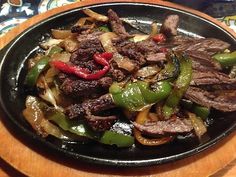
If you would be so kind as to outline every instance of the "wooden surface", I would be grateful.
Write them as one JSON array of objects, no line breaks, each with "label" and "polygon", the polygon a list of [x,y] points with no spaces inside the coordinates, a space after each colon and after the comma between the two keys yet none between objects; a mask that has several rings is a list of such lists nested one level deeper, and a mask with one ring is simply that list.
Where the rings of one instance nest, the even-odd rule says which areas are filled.
[{"label": "wooden surface", "polygon": [[[51,176],[63,177],[66,176],[141,176],[155,176],[168,177],[172,176],[177,177],[187,176],[196,177],[202,177],[214,174],[215,177],[223,176],[236,177],[236,150],[236,132],[235,132],[214,146],[203,152],[188,158],[164,165],[149,167],[131,169],[133,168],[112,168],[90,165],[71,160],[72,159],[62,159],[56,154],[51,153],[36,144],[34,144],[26,137],[22,137],[18,131],[13,129],[13,125],[7,121],[5,117],[1,117],[0,126],[0,135],[1,139],[0,148],[0,156],[5,161],[0,161],[1,168],[0,172],[0,176],[21,176],[18,172],[9,167],[5,162],[9,163],[12,167],[29,176]],[[44,14],[41,14],[30,19],[12,30],[6,35],[0,39],[0,49],[4,46],[25,29],[41,20],[45,19],[54,14],[84,5],[88,5],[97,1],[86,1],[78,3],[65,6],[61,8],[51,10]],[[154,1],[148,0],[137,0],[134,2],[142,2],[157,3],[172,7],[174,6],[179,9],[183,9],[183,7],[177,6],[167,2]],[[211,18],[194,10],[193,13],[197,14],[206,18]],[[96,3],[108,2],[108,0],[101,0]],[[213,22],[220,25],[220,22],[212,19]],[[225,27],[227,31],[232,32],[226,27]],[[128,0],[118,0],[120,1],[126,1]]]}]

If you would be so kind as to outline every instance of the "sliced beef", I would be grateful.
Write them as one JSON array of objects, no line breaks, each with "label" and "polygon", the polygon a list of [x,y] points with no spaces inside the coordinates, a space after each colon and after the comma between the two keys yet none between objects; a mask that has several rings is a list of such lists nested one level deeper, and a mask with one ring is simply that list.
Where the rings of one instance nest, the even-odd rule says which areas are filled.
[{"label": "sliced beef", "polygon": [[186,93],[185,94],[185,98],[186,98],[200,105],[205,106],[210,108],[211,107],[221,111],[228,112],[236,111],[236,90],[226,90],[211,92],[206,91],[199,88],[193,87],[189,87]]},{"label": "sliced beef", "polygon": [[[93,32],[86,34],[88,33],[82,34],[77,35],[77,39],[79,43],[84,42],[85,43],[99,38],[100,35],[104,33],[100,31],[93,31]],[[88,44],[87,44],[88,46],[90,45]]]},{"label": "sliced beef", "polygon": [[199,40],[199,38],[195,38],[181,35],[177,35],[177,36],[172,37],[170,41],[169,42],[170,44],[175,45],[190,44],[197,40]]},{"label": "sliced beef", "polygon": [[230,47],[230,44],[219,39],[211,38],[207,38],[203,39],[199,39],[194,41],[190,43],[184,43],[180,45],[179,45],[172,50],[179,51],[183,51],[181,52],[188,51],[200,51],[205,52],[210,55],[212,55],[218,52],[221,52]]},{"label": "sliced beef", "polygon": [[168,15],[165,19],[160,29],[160,33],[162,33],[166,35],[168,37],[174,36],[177,35],[177,30],[179,23],[179,16],[177,15]]},{"label": "sliced beef", "polygon": [[88,26],[81,26],[75,25],[77,26],[72,26],[71,28],[71,32],[74,33],[76,33],[81,34],[81,33],[86,31],[90,29],[90,27]]},{"label": "sliced beef", "polygon": [[223,73],[215,71],[198,71],[194,70],[193,72],[191,84],[193,86],[211,85],[225,85],[225,84],[231,87],[231,89],[236,89],[236,79],[232,79],[227,75]]},{"label": "sliced beef", "polygon": [[116,41],[115,40],[114,44],[118,52],[123,56],[125,56],[134,61],[138,66],[142,65],[146,63],[146,61],[143,55],[138,49],[135,43],[127,40],[121,39]]},{"label": "sliced beef", "polygon": [[[119,53],[124,56],[126,56],[133,61],[134,61],[138,68],[141,66],[146,64],[146,62],[153,63],[161,63],[166,60],[165,54],[167,51],[171,46],[168,44],[158,44],[152,40],[150,39],[142,41],[135,43],[127,40],[121,39],[119,40],[114,41],[114,45]],[[165,50],[165,52],[162,51]]]},{"label": "sliced beef", "polygon": [[131,36],[126,32],[125,27],[124,27],[122,22],[117,14],[111,9],[109,9],[108,12],[109,23],[110,23],[113,33],[114,32],[119,36],[123,38],[126,38]]},{"label": "sliced beef", "polygon": [[162,62],[166,61],[166,53],[158,52],[160,53],[152,53],[147,55],[146,60],[150,63],[164,63]]},{"label": "sliced beef", "polygon": [[96,116],[89,113],[85,115],[85,117],[88,124],[94,131],[102,131],[109,130],[115,122],[117,119],[117,117],[113,115],[109,116]]},{"label": "sliced beef", "polygon": [[135,122],[133,123],[135,127],[136,128],[144,134],[147,135],[163,135],[167,133],[175,134],[178,133],[185,133],[190,132],[193,128],[191,121],[187,119],[174,118],[164,121],[148,122],[143,125],[141,125]]},{"label": "sliced beef", "polygon": [[192,64],[194,69],[199,70],[207,70],[205,71],[214,70],[220,70],[222,69],[220,63],[213,59],[212,58],[209,54],[203,51],[194,51],[190,50],[192,51],[186,51],[186,54],[192,58]]},{"label": "sliced beef", "polygon": [[110,94],[106,94],[96,99],[90,99],[85,101],[81,104],[76,104],[70,105],[70,106],[66,108],[66,113],[70,119],[75,118],[84,117],[86,114],[86,110],[90,110],[91,114],[95,114],[105,110],[108,110],[115,107],[115,105]]},{"label": "sliced beef", "polygon": [[[191,57],[192,61],[192,65],[193,69],[201,71],[217,70],[221,70],[222,69],[220,63],[213,59],[212,58],[208,53],[200,51],[185,51],[186,54],[190,57]],[[155,53],[149,52],[151,53],[147,54],[146,59],[149,62],[162,62],[166,61],[166,53],[162,52]]]},{"label": "sliced beef", "polygon": [[78,51],[77,49],[74,53],[72,53],[70,60],[73,64],[81,66],[82,67],[90,65],[86,63],[87,61],[92,60],[93,55],[96,53],[100,53],[104,52],[103,48],[98,38],[93,39],[83,40],[82,40],[79,45]]},{"label": "sliced beef", "polygon": [[64,94],[75,97],[81,97],[93,96],[91,95],[97,93],[101,92],[102,89],[106,89],[107,90],[112,83],[112,78],[108,77],[104,77],[98,80],[93,80],[89,81],[80,79],[72,79],[72,78],[67,76],[66,80],[65,78],[64,80],[60,87]]},{"label": "sliced beef", "polygon": [[137,50],[143,54],[146,54],[155,53],[159,52],[160,48],[164,47],[160,45],[159,45],[151,39],[142,41],[136,43],[137,49]]},{"label": "sliced beef", "polygon": [[114,81],[118,81],[118,82],[123,80],[126,76],[126,73],[120,69],[117,69],[111,68],[108,73],[108,75],[111,75]]}]

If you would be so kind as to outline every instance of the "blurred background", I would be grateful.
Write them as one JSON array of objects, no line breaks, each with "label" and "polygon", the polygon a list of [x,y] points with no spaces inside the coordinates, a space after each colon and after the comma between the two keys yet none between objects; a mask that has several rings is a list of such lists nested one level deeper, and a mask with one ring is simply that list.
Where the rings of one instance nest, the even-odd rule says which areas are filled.
[{"label": "blurred background", "polygon": [[217,18],[229,15],[236,15],[236,4],[235,0],[169,0],[172,2],[184,5],[201,11],[206,13],[212,16]]},{"label": "blurred background", "polygon": [[[42,13],[53,8],[76,2],[81,0],[0,0],[0,36],[3,35],[12,28],[20,23],[37,14]],[[169,0],[169,1],[193,8],[212,16],[225,23],[230,27],[236,31],[236,0]]]}]

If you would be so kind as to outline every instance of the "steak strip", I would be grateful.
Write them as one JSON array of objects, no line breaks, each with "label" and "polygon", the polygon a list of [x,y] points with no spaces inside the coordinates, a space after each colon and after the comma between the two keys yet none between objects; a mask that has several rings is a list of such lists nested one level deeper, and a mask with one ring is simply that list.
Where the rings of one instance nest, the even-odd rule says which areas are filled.
[{"label": "steak strip", "polygon": [[195,70],[193,71],[192,80],[190,84],[193,86],[208,85],[216,85],[227,84],[232,88],[230,89],[235,89],[236,87],[236,79],[232,79],[227,75],[223,73],[215,71],[197,71]]},{"label": "steak strip", "polygon": [[95,114],[105,110],[108,110],[117,106],[114,103],[110,94],[106,94],[96,99],[92,99],[84,101],[82,104],[75,104],[71,105],[65,109],[67,115],[70,119],[84,117],[86,114],[86,110],[88,110],[92,113],[90,114]]},{"label": "steak strip", "polygon": [[85,62],[92,61],[92,58],[95,53],[100,53],[104,52],[104,50],[98,38],[95,37],[91,39],[90,38],[89,36],[87,39],[81,40],[79,44],[79,48],[74,52],[72,54],[70,60],[73,64],[78,65],[81,67],[86,67],[84,66],[89,65]]},{"label": "steak strip", "polygon": [[93,130],[98,131],[103,131],[108,130],[110,129],[117,119],[117,117],[113,115],[109,116],[96,116],[91,114],[90,110],[86,110],[86,114],[85,117],[88,124]]},{"label": "steak strip", "polygon": [[109,9],[108,12],[108,16],[111,27],[113,32],[114,32],[119,36],[123,38],[126,38],[131,36],[126,32],[126,31],[122,23],[122,22],[117,14],[111,9]]},{"label": "steak strip", "polygon": [[143,125],[141,125],[135,122],[133,123],[135,127],[136,128],[144,134],[147,135],[163,135],[167,133],[175,134],[178,133],[185,133],[190,132],[193,128],[191,121],[187,119],[174,118],[164,121],[148,122]]},{"label": "steak strip", "polygon": [[203,51],[194,51],[190,50],[192,51],[186,51],[186,54],[191,57],[192,61],[193,61],[192,66],[193,64],[193,68],[195,68],[197,70],[220,70],[222,69],[220,63],[217,61],[213,59],[212,58],[209,54]]},{"label": "steak strip", "polygon": [[173,50],[178,51],[183,51],[181,52],[188,51],[198,51],[205,52],[209,55],[212,55],[216,53],[221,52],[230,47],[230,44],[219,39],[213,38],[206,38],[202,39],[197,39],[191,42],[183,43],[174,48]]},{"label": "steak strip", "polygon": [[75,97],[80,97],[80,96],[84,97],[94,93],[98,93],[102,91],[102,89],[108,89],[112,83],[112,78],[108,77],[104,77],[98,80],[91,80],[91,81],[79,79],[74,80],[67,76],[66,80],[65,78],[64,80],[60,87],[61,90],[67,95],[69,95]]},{"label": "steak strip", "polygon": [[224,90],[216,92],[210,92],[203,90],[199,88],[193,87],[189,87],[186,93],[185,94],[185,98],[186,98],[198,104],[209,108],[212,107],[216,109],[221,111],[228,112],[236,111],[236,90]]},{"label": "steak strip", "polygon": [[177,35],[177,30],[179,23],[179,16],[177,15],[168,15],[165,19],[160,29],[160,33],[162,33],[166,35],[168,37],[174,36]]}]

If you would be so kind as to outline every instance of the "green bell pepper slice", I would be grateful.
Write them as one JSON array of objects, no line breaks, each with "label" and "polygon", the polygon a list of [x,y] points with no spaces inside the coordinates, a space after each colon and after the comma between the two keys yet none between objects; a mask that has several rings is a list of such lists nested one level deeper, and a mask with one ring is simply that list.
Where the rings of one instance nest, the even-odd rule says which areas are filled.
[{"label": "green bell pepper slice", "polygon": [[163,107],[163,114],[165,118],[169,118],[173,113],[175,109],[178,105],[183,95],[189,86],[192,76],[192,64],[190,59],[185,56],[179,56],[180,62],[180,74],[176,80],[174,87],[167,99]]},{"label": "green bell pepper slice", "polygon": [[161,70],[158,77],[158,81],[164,80],[168,80],[171,81],[176,78],[177,78],[180,72],[180,63],[178,57],[174,53],[170,53],[172,54],[167,55],[167,60],[168,62],[163,70]]},{"label": "green bell pepper slice", "polygon": [[25,80],[27,85],[32,86],[34,86],[35,85],[40,74],[40,73],[46,69],[48,65],[49,61],[50,58],[47,56],[43,56],[31,69],[27,74],[26,76],[26,80]]},{"label": "green bell pepper slice", "polygon": [[203,118],[201,119],[205,119],[209,116],[210,112],[210,108],[209,108],[196,104],[189,100],[186,100],[182,99],[181,102],[181,106],[186,109],[189,110],[197,115],[197,116]]},{"label": "green bell pepper slice", "polygon": [[116,105],[127,109],[131,111],[137,111],[141,110],[145,107],[158,102],[166,98],[169,94],[171,90],[171,86],[169,82],[165,81],[161,81],[154,84],[155,89],[153,90],[149,89],[149,84],[143,81],[137,81],[132,83],[128,83],[125,87],[125,88],[120,87],[118,83],[113,83],[111,87],[109,88],[109,92],[111,93],[113,100]]},{"label": "green bell pepper slice", "polygon": [[99,29],[99,30],[103,32],[110,32],[110,29],[106,26],[101,26],[97,28]]},{"label": "green bell pepper slice", "polygon": [[155,83],[153,87],[155,87],[154,90],[151,90],[148,83],[142,81],[138,81],[137,83],[144,99],[147,103],[152,104],[152,103],[156,103],[164,99],[168,96],[171,91],[172,88],[169,82],[165,81],[162,81]]},{"label": "green bell pepper slice", "polygon": [[46,111],[46,115],[47,119],[53,122],[59,126],[61,128],[66,131],[68,131],[74,134],[81,136],[87,137],[93,139],[99,139],[100,134],[95,132],[90,129],[89,128],[83,121],[76,121],[70,120],[61,112],[56,110],[52,110],[47,112]]},{"label": "green bell pepper slice", "polygon": [[64,130],[74,134],[77,135],[89,138],[104,144],[111,145],[115,145],[119,147],[129,147],[133,145],[134,143],[134,139],[131,135],[126,135],[112,131],[107,130],[102,134],[98,132],[96,132],[92,130],[87,126],[85,122],[81,121],[74,121],[70,120],[61,112],[54,109],[52,110],[48,109],[50,110],[45,111],[46,118],[51,121],[58,125],[58,126]]},{"label": "green bell pepper slice", "polygon": [[26,78],[25,80],[27,85],[31,86],[31,87],[35,85],[39,76],[48,66],[50,59],[51,56],[56,53],[60,53],[63,49],[61,47],[57,46],[53,46],[50,50],[46,56],[42,56],[40,60],[34,65],[28,73],[27,72]]},{"label": "green bell pepper slice", "polygon": [[116,105],[121,107],[126,108],[131,111],[135,111],[140,109],[144,107],[144,106],[148,104],[144,99],[142,94],[137,83],[128,83],[124,89],[123,89],[116,83],[114,83],[109,89],[109,91],[112,95],[113,100]]},{"label": "green bell pepper slice", "polygon": [[203,118],[201,119],[205,119],[209,116],[210,112],[210,109],[206,107],[198,105],[194,105],[193,107],[193,111],[197,116]]},{"label": "green bell pepper slice", "polygon": [[213,55],[212,57],[220,63],[223,67],[227,67],[232,66],[236,64],[236,51],[235,51],[231,53],[222,53]]},{"label": "green bell pepper slice", "polygon": [[58,46],[55,46],[51,47],[51,48],[48,53],[47,55],[51,57],[53,54],[59,53],[63,51],[64,50],[60,47]]},{"label": "green bell pepper slice", "polygon": [[48,67],[48,62],[49,64],[50,58],[51,56],[56,53],[60,53],[63,49],[61,47],[57,46],[53,46],[50,50],[47,55],[41,57],[41,58],[30,70],[27,74],[25,80],[26,85],[33,87],[36,83],[40,74]]},{"label": "green bell pepper slice", "polygon": [[103,135],[99,141],[100,142],[104,144],[112,145],[116,145],[118,147],[129,147],[133,145],[134,143],[134,137],[129,135],[126,135],[112,131],[105,131]]}]

